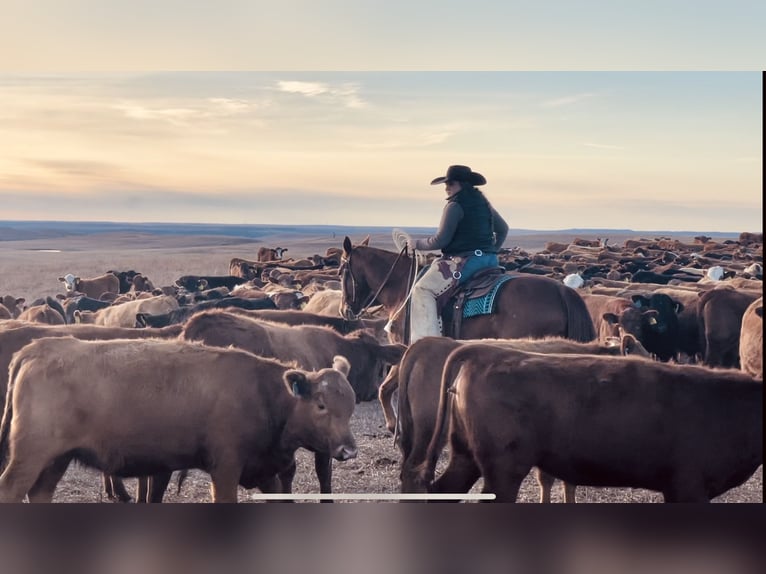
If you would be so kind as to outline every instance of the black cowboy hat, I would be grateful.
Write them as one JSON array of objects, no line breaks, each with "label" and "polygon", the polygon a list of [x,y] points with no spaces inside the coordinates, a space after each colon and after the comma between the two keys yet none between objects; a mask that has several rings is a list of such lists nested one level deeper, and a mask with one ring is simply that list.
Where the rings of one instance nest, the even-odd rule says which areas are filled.
[{"label": "black cowboy hat", "polygon": [[483,185],[487,183],[483,175],[472,171],[470,167],[461,165],[453,165],[449,167],[445,176],[438,177],[431,181],[431,185],[441,184],[447,181],[456,181],[469,183],[476,186]]}]

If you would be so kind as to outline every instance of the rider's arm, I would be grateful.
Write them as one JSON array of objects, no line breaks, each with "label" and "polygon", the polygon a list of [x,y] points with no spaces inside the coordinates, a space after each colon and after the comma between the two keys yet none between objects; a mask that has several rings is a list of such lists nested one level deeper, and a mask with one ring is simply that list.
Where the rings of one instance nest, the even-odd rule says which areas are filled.
[{"label": "rider's arm", "polygon": [[491,209],[493,220],[493,229],[496,236],[494,246],[499,250],[501,249],[506,239],[509,229],[509,228],[506,222],[502,217],[492,206]]},{"label": "rider's arm", "polygon": [[447,246],[452,239],[457,228],[458,223],[463,217],[463,208],[456,202],[448,202],[444,209],[439,227],[434,235],[428,238],[416,240],[415,248],[421,251],[438,250]]}]

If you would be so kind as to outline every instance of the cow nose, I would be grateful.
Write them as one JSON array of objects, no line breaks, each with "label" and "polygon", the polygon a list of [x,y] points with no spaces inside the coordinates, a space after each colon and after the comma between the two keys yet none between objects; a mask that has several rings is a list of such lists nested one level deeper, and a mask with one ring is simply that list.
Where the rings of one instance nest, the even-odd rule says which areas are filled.
[{"label": "cow nose", "polygon": [[332,457],[340,461],[345,461],[357,457],[358,451],[356,447],[352,446],[345,445],[338,448]]}]

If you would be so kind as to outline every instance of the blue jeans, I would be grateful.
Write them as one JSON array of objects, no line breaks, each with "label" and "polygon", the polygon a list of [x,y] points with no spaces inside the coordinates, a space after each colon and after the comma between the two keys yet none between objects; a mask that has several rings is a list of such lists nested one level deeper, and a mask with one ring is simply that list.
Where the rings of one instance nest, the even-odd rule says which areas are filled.
[{"label": "blue jeans", "polygon": [[458,284],[463,284],[473,275],[478,271],[485,268],[499,266],[499,260],[496,253],[484,253],[481,255],[473,255],[469,256],[461,271],[461,277]]}]

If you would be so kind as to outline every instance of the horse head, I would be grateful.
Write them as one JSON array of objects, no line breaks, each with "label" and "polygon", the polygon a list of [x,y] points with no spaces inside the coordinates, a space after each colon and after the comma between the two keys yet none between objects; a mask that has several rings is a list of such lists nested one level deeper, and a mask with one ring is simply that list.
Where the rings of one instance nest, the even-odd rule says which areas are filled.
[{"label": "horse head", "polygon": [[[343,251],[338,272],[341,278],[341,289],[342,293],[341,308],[341,313],[346,320],[353,320],[359,317],[368,301],[371,291],[363,271],[363,262],[360,261],[359,269],[353,269],[352,259],[357,260],[353,255],[359,246],[352,246],[350,238],[346,236],[343,242]],[[364,241],[361,245],[367,245]]]}]

